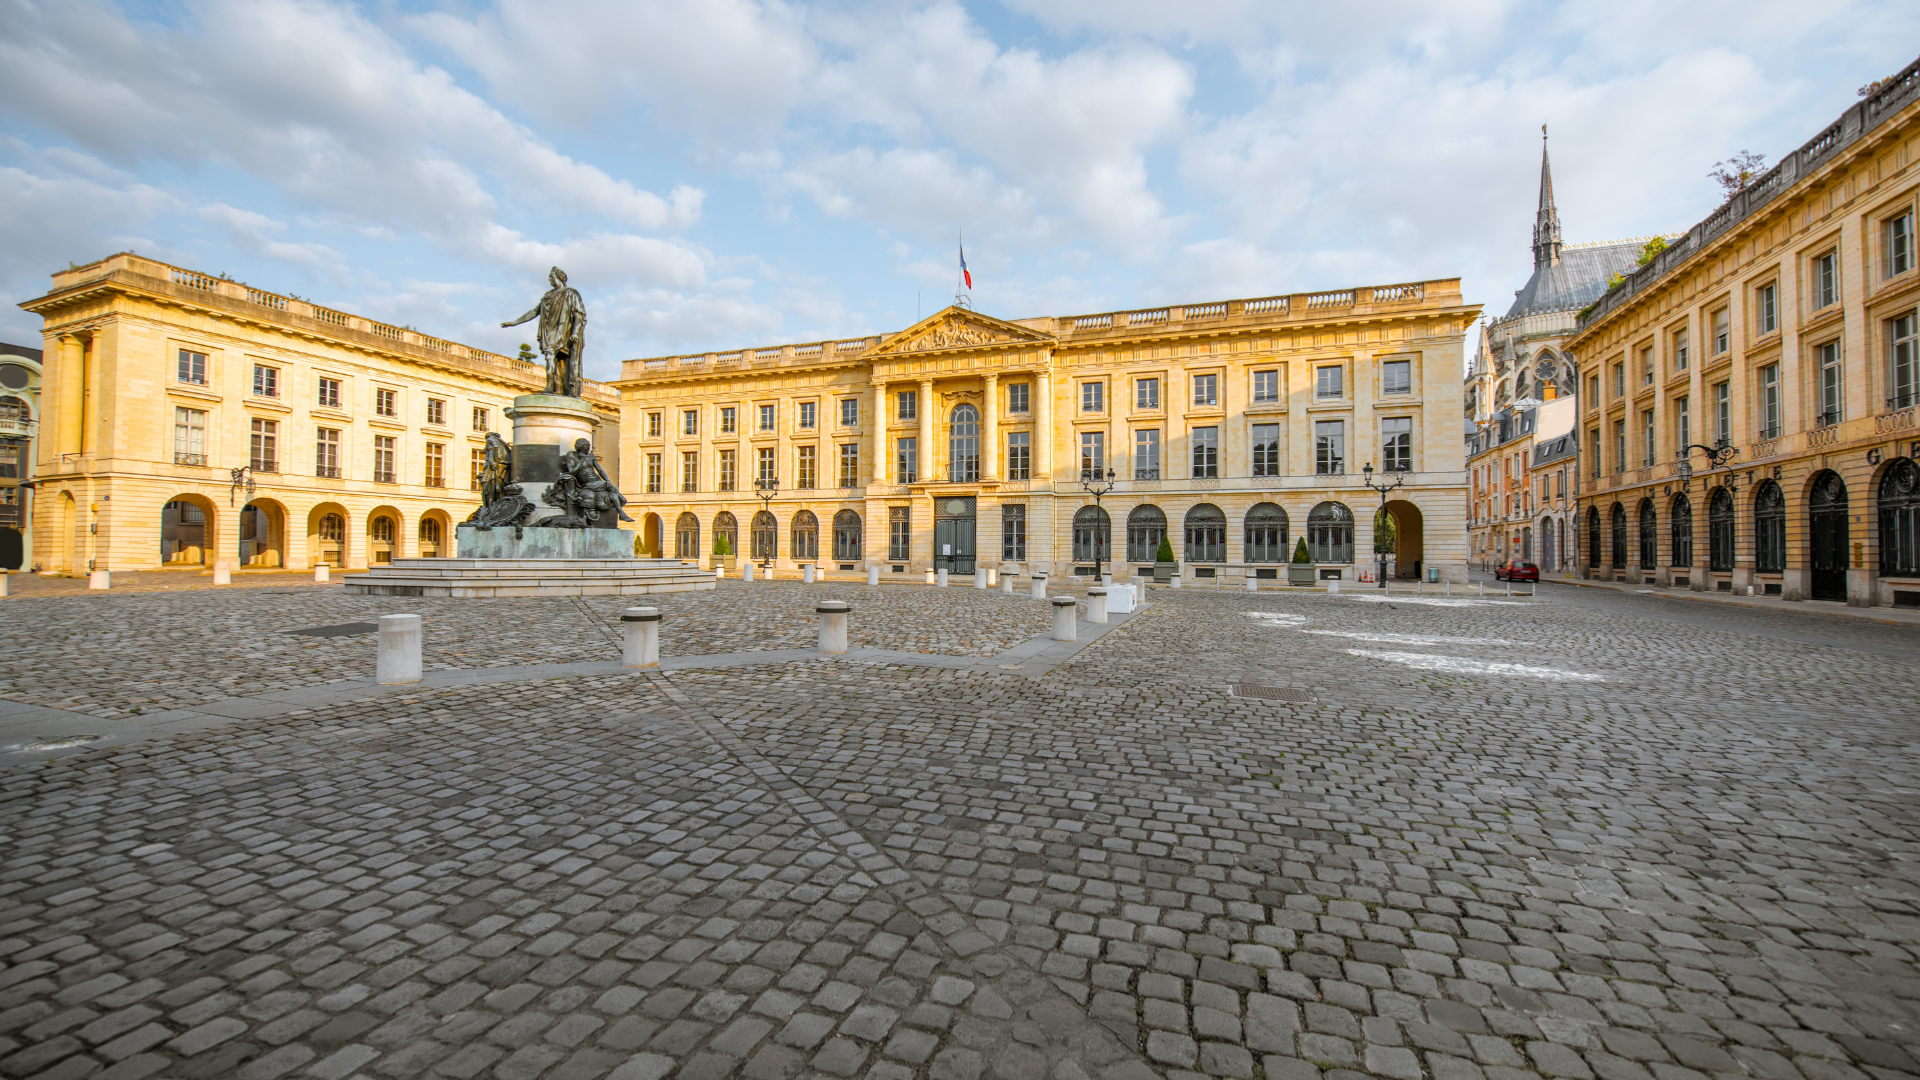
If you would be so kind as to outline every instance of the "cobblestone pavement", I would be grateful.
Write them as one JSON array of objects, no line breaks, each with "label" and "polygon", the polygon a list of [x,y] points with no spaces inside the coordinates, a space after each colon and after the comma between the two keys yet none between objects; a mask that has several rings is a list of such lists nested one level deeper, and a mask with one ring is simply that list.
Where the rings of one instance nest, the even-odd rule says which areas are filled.
[{"label": "cobblestone pavement", "polygon": [[[1920,634],[1821,621],[1674,620],[1631,606],[1169,591],[1044,679],[835,661],[548,680],[428,691],[37,762],[0,777],[0,1076],[615,1077],[1188,1077],[1655,1080],[1889,1080],[1918,1073],[1915,706]],[[1008,597],[931,589],[898,594],[936,636],[1002,617]],[[613,656],[603,611],[527,606],[513,621],[545,620],[582,656]],[[1236,682],[1305,690],[1312,704],[1232,696]]]}]

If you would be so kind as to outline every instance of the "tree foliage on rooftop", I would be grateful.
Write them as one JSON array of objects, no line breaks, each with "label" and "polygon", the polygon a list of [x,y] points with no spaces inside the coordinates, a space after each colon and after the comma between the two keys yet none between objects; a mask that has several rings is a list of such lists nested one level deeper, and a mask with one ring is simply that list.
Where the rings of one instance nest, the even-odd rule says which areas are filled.
[{"label": "tree foliage on rooftop", "polygon": [[1707,176],[1721,186],[1724,198],[1729,200],[1747,187],[1765,168],[1765,155],[1743,150],[1718,163],[1708,172]]}]

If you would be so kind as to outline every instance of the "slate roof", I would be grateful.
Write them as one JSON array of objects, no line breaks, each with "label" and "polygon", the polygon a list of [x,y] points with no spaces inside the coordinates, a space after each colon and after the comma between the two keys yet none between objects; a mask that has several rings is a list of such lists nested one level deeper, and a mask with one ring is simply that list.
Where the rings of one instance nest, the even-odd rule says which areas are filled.
[{"label": "slate roof", "polygon": [[1632,273],[1646,240],[1633,240],[1613,243],[1563,247],[1558,260],[1538,265],[1524,287],[1516,293],[1515,301],[1504,317],[1556,311],[1577,310],[1596,300],[1605,292],[1607,282],[1612,275]]}]

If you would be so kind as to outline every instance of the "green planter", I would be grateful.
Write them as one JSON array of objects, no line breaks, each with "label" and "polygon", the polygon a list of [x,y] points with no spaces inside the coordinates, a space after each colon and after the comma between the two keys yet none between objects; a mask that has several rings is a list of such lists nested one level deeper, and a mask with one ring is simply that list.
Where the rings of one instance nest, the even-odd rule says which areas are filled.
[{"label": "green planter", "polygon": [[1288,564],[1287,576],[1289,586],[1312,586],[1316,584],[1316,565],[1309,563],[1304,564],[1296,563]]},{"label": "green planter", "polygon": [[1154,566],[1153,580],[1158,584],[1167,584],[1178,571],[1179,563],[1175,561],[1167,561],[1165,562],[1156,562]]}]

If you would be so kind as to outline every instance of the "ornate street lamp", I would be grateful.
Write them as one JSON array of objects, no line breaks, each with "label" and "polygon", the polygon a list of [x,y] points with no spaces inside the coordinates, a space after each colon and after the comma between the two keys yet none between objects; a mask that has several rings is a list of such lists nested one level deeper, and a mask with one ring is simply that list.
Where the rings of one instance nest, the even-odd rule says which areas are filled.
[{"label": "ornate street lamp", "polygon": [[[1379,493],[1381,501],[1380,511],[1383,515],[1387,494],[1404,485],[1404,476],[1399,476],[1392,485],[1375,485],[1372,481],[1374,466],[1369,462],[1363,468],[1363,481],[1368,488]],[[1379,588],[1385,589],[1387,585],[1385,578],[1385,552],[1376,550]]]},{"label": "ornate street lamp", "polygon": [[233,505],[237,493],[243,488],[249,496],[250,502],[256,490],[256,486],[251,474],[252,470],[250,465],[230,469],[231,478],[230,493],[230,506]]},{"label": "ornate street lamp", "polygon": [[[1084,490],[1093,495],[1096,501],[1096,509],[1100,511],[1104,520],[1104,511],[1101,505],[1101,499],[1115,487],[1115,474],[1110,468],[1103,474],[1098,469],[1088,469],[1081,472],[1080,481]],[[1096,521],[1094,549],[1096,560],[1096,569],[1095,578],[1097,583],[1104,582],[1102,545]],[[1111,545],[1111,528],[1108,529],[1107,544]]]},{"label": "ornate street lamp", "polygon": [[[755,480],[755,494],[763,503],[763,510],[770,516],[770,503],[777,495],[779,484],[777,478],[770,477]],[[771,543],[764,551],[761,562],[763,581],[768,577],[773,547]],[[777,523],[774,532],[775,543],[777,543],[778,530]]]},{"label": "ornate street lamp", "polygon": [[1732,492],[1738,478],[1732,467],[1732,460],[1739,452],[1724,435],[1716,439],[1715,445],[1690,444],[1676,452],[1677,462],[1676,470],[1685,491],[1694,472],[1690,460],[1690,451],[1697,449],[1703,452],[1709,460],[1709,472],[1718,469],[1724,469],[1726,473],[1724,484]]}]

